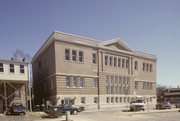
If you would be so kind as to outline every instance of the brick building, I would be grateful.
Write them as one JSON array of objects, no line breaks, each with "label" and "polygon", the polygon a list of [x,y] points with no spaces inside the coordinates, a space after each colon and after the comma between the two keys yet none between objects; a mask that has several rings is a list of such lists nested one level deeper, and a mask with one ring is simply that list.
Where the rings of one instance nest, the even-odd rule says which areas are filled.
[{"label": "brick building", "polygon": [[50,101],[54,105],[58,104],[67,103],[73,104],[79,106],[85,106],[86,109],[93,109],[110,107],[117,106],[123,106],[130,101],[133,96],[137,95],[141,95],[153,105],[156,101],[156,56],[152,54],[136,50],[132,48],[120,39],[115,39],[107,41],[100,41],[65,33],[61,32],[55,31],[50,36],[35,55],[32,60],[33,78],[34,97],[36,105],[46,104]]}]

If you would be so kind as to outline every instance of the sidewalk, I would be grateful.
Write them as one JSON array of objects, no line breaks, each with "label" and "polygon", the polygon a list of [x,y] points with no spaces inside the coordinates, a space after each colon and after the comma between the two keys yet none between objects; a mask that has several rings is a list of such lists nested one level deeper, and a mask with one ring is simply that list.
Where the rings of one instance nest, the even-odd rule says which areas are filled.
[{"label": "sidewalk", "polygon": [[176,108],[177,109],[169,109],[159,110],[153,109],[155,110],[151,110],[147,111],[149,110],[143,111],[129,112],[122,112],[116,114],[118,115],[129,116],[143,114],[148,114],[157,113],[161,113],[174,112],[178,112],[180,109]]}]

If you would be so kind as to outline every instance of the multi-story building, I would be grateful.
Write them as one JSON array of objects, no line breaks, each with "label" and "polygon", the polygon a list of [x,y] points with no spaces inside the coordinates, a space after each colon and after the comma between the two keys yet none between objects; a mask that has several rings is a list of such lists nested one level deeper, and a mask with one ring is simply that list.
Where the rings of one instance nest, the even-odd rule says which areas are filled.
[{"label": "multi-story building", "polygon": [[130,101],[132,97],[141,95],[146,99],[150,101],[152,104],[156,102],[156,59],[157,59],[155,55],[135,50],[129,46],[124,42],[120,39],[114,39],[106,42],[91,39],[61,32],[55,31],[51,35],[34,56],[32,61],[34,96],[36,105],[51,103],[53,105],[65,103],[69,103],[80,106],[85,106],[86,109],[98,108],[102,108],[116,106],[123,106]]},{"label": "multi-story building", "polygon": [[29,79],[28,68],[28,62],[11,60],[0,60],[0,113],[2,113],[7,110],[8,106],[9,106],[14,102],[22,102],[26,107],[27,105],[27,95],[26,90],[27,92],[27,87]]},{"label": "multi-story building", "polygon": [[180,102],[180,89],[178,85],[178,88],[170,88],[165,90],[164,93],[164,101],[170,101],[172,103],[176,103]]}]

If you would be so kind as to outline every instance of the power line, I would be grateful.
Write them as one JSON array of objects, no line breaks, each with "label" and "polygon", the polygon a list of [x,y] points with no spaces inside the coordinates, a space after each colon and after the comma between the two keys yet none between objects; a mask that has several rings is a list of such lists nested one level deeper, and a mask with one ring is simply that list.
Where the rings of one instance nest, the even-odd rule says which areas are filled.
[{"label": "power line", "polygon": [[10,41],[10,43],[12,43],[13,48],[15,46],[16,51],[18,47],[15,41],[9,32],[6,26],[2,20],[0,18],[0,22],[7,36]]}]

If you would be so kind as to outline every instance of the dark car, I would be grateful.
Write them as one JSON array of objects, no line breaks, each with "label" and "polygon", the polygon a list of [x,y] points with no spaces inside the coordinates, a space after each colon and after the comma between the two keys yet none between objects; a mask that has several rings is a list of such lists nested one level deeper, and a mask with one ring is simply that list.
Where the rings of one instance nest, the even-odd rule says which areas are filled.
[{"label": "dark car", "polygon": [[76,114],[81,111],[78,107],[76,107],[73,105],[67,104],[63,104],[65,105],[58,105],[61,107],[62,113],[65,113],[66,111],[70,111],[70,114]]},{"label": "dark car", "polygon": [[156,104],[156,109],[171,109],[171,106],[169,102],[160,102]]},{"label": "dark car", "polygon": [[9,108],[6,114],[21,114],[25,115],[25,110],[26,112],[25,108],[22,103],[16,102],[17,103],[13,103]]},{"label": "dark car", "polygon": [[175,105],[176,108],[180,108],[180,102],[177,102]]}]

